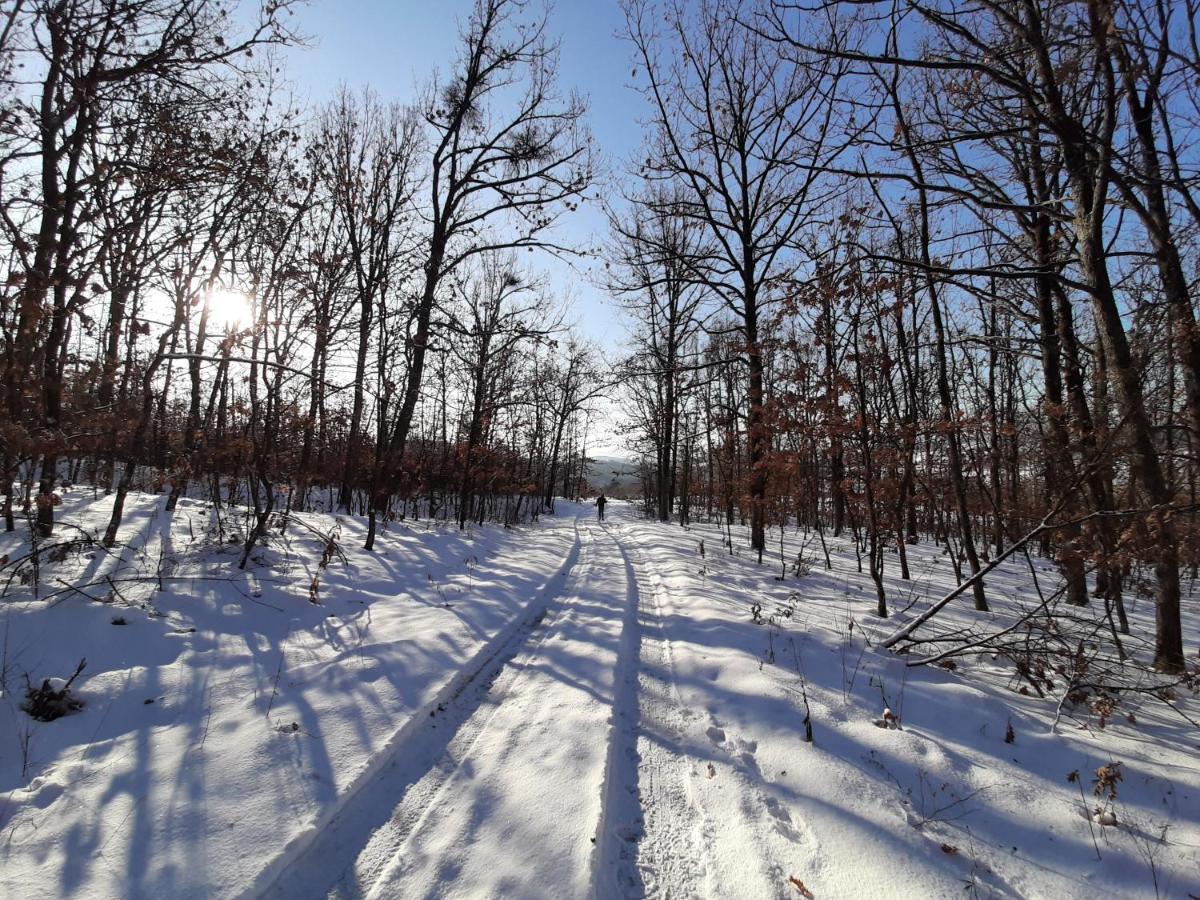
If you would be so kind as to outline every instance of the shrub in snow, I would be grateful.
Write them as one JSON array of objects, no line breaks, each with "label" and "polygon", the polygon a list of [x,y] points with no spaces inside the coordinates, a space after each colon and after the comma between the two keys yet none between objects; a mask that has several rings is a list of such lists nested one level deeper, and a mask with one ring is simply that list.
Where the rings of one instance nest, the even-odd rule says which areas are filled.
[{"label": "shrub in snow", "polygon": [[1093,817],[1093,821],[1103,826],[1113,827],[1117,825],[1117,821],[1114,810],[1108,809],[1101,809],[1096,811]]},{"label": "shrub in snow", "polygon": [[49,722],[83,708],[83,701],[72,694],[70,689],[72,684],[85,667],[86,659],[81,659],[74,673],[65,681],[59,678],[45,678],[40,686],[35,687],[26,673],[26,682],[27,686],[26,699],[21,708],[33,718],[40,721]]},{"label": "shrub in snow", "polygon": [[[1117,784],[1124,779],[1120,762],[1115,761],[1096,769],[1093,785],[1093,795],[1103,802],[1095,807],[1089,817],[1090,821],[1103,826],[1113,827],[1118,824],[1113,805],[1117,797]],[[1068,782],[1080,783],[1078,770],[1067,775]],[[1081,800],[1083,798],[1082,785],[1080,785]],[[1098,844],[1096,848],[1099,857]]]},{"label": "shrub in snow", "polygon": [[1113,762],[1096,769],[1093,790],[1094,795],[1104,799],[1107,803],[1115,800],[1117,796],[1117,783],[1123,780],[1123,775],[1120,762]]},{"label": "shrub in snow", "polygon": [[900,720],[889,708],[885,707],[881,718],[874,720],[876,726],[881,728],[898,729],[900,725]]}]

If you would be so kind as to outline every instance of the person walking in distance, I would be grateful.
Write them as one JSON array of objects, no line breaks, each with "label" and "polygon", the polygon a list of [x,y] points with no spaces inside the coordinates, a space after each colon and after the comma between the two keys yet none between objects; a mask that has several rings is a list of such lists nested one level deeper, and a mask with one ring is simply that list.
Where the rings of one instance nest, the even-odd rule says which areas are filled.
[{"label": "person walking in distance", "polygon": [[603,521],[605,517],[605,506],[607,501],[605,496],[601,493],[598,497],[596,503],[598,511],[598,517],[600,521]]}]

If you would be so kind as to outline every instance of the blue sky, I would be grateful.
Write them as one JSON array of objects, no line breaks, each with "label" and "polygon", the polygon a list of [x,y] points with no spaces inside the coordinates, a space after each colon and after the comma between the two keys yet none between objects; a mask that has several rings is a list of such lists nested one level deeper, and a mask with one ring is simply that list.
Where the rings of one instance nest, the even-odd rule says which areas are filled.
[{"label": "blue sky", "polygon": [[[315,0],[297,13],[298,30],[310,39],[308,47],[288,52],[288,73],[299,95],[319,104],[343,82],[355,89],[368,84],[384,98],[411,101],[436,67],[446,72],[453,60],[459,26],[471,9],[470,0],[422,2],[415,0]],[[598,148],[615,174],[641,141],[642,99],[627,87],[632,66],[629,45],[615,36],[624,19],[615,0],[561,0],[550,13],[550,33],[561,39],[560,78],[564,89],[574,88],[590,98],[589,120]],[[606,301],[604,293],[589,283],[587,275],[595,265],[589,261],[576,262],[578,271],[545,256],[534,265],[546,272],[557,295],[572,295],[571,315],[581,332],[615,355],[625,333],[619,313]],[[576,245],[594,245],[604,237],[605,223],[595,206],[583,205],[578,213],[562,222],[558,233]],[[540,11],[538,0],[531,0],[530,14]]]}]

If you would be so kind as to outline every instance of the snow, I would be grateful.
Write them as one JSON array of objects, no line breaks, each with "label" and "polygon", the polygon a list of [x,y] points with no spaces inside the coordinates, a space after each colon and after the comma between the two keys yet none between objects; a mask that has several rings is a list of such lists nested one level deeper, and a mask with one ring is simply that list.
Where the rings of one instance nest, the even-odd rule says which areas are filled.
[{"label": "snow", "polygon": [[[845,546],[833,552],[836,577],[820,571],[782,585],[743,558],[724,556],[716,529],[629,524],[626,531],[651,571],[681,707],[693,721],[684,733],[684,757],[691,762],[692,805],[702,818],[700,894],[786,897],[788,879],[795,877],[817,896],[951,896],[970,888],[981,894],[1024,897],[1155,896],[1147,856],[1153,856],[1162,896],[1184,896],[1200,887],[1200,768],[1195,761],[1197,734],[1183,719],[1171,719],[1160,704],[1139,710],[1137,726],[1114,723],[1104,729],[1052,729],[1055,705],[1007,690],[993,679],[965,678],[934,668],[907,668],[902,658],[863,647],[864,632],[876,642],[891,630],[868,615],[874,602],[867,577],[848,575],[854,564]],[[1066,775],[1075,770],[1086,774],[1116,758],[1126,766],[1117,815],[1131,827],[1100,835],[1100,861],[1089,835],[1086,807]],[[751,623],[750,605],[757,601],[768,611],[784,605],[798,591],[794,614],[778,630]],[[914,571],[950,568],[935,548],[914,548]],[[815,744],[802,742],[801,671],[814,723]],[[888,706],[901,710],[901,729],[877,727]],[[935,589],[952,586],[948,572],[929,579]],[[893,598],[903,594],[897,578],[888,585]],[[654,726],[643,722],[648,743],[655,738]],[[1156,837],[1169,825],[1168,842],[1160,846]],[[1011,720],[1016,742],[1003,742]],[[959,618],[970,618],[969,604],[960,604]],[[708,547],[703,561],[696,550],[702,538]]]},{"label": "snow", "polygon": [[[229,545],[223,553],[196,553],[194,563],[177,568],[168,589],[140,600],[153,608],[95,603],[78,598],[3,603],[6,692],[0,707],[0,894],[5,896],[172,897],[233,896],[267,883],[285,860],[305,846],[344,800],[368,782],[408,723],[421,720],[477,668],[568,556],[575,536],[568,523],[552,521],[545,527],[460,533],[455,528],[392,527],[375,555],[352,551],[347,569],[335,563],[322,577],[321,605],[309,604],[306,590],[322,547],[307,533],[293,537],[294,550],[234,581],[204,581],[233,571],[241,546]],[[25,685],[16,673],[69,674],[82,656],[89,660],[78,691],[87,704],[80,713],[48,723],[33,722],[18,709]],[[142,560],[156,560],[164,537],[181,553],[190,532],[200,538],[209,513],[183,500],[169,530],[161,496],[131,506],[126,532],[144,537]],[[106,519],[108,503],[102,499],[66,503],[65,516],[91,525]],[[347,551],[362,546],[362,524],[346,517],[341,536]],[[114,579],[134,566],[114,564],[98,555],[79,564],[88,571],[110,566]],[[20,737],[30,732],[30,762],[23,777]]]},{"label": "snow", "polygon": [[[788,897],[936,896],[1143,897],[1200,895],[1200,736],[1188,720],[1156,700],[1130,700],[1102,726],[1085,710],[1016,692],[1001,661],[970,659],[951,672],[876,649],[879,639],[954,584],[949,561],[932,545],[910,547],[914,582],[899,581],[889,558],[888,594],[902,615],[885,623],[873,617],[874,591],[846,541],[829,541],[833,567],[778,581],[779,565],[755,565],[736,526],[732,556],[715,526],[682,527],[643,521],[617,501],[600,524],[592,506],[564,503],[535,526],[468,530],[419,522],[391,523],[373,555],[360,550],[363,526],[357,518],[308,515],[316,533],[339,525],[346,560],[322,572],[317,605],[307,595],[324,544],[303,528],[259,551],[247,574],[236,573],[238,545],[213,546],[208,505],[188,500],[169,518],[161,496],[136,495],[122,533],[134,547],[117,559],[95,551],[45,567],[42,595],[68,581],[103,599],[108,575],[121,591],[107,604],[65,592],[46,602],[17,587],[2,604],[4,694],[0,709],[0,893],[7,897],[627,896]],[[33,722],[21,709],[24,678],[68,677],[83,656],[88,665],[74,684],[85,708],[53,722]],[[1012,561],[987,580],[998,626],[1034,594],[1028,572]],[[61,515],[94,530],[108,517],[106,498],[74,490]],[[1095,819],[1094,770],[1118,761],[1117,799]],[[966,625],[977,618],[968,601],[952,604],[937,621]],[[1148,627],[1150,603],[1133,601],[1134,630]],[[1183,690],[1175,705],[1194,721],[1200,704]],[[0,555],[20,553],[20,534],[0,536]],[[163,587],[130,580],[138,572],[162,572]],[[788,531],[785,557],[793,559],[805,539]],[[803,741],[806,699],[815,742]]]}]

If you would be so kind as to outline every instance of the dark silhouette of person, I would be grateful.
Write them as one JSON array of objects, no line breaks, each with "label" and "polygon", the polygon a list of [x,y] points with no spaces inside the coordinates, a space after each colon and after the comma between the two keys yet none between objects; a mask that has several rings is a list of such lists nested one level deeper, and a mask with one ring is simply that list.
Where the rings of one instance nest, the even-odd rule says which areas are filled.
[{"label": "dark silhouette of person", "polygon": [[601,493],[598,497],[596,503],[598,510],[598,516],[599,520],[603,521],[605,516],[604,512],[607,501],[605,496]]}]

